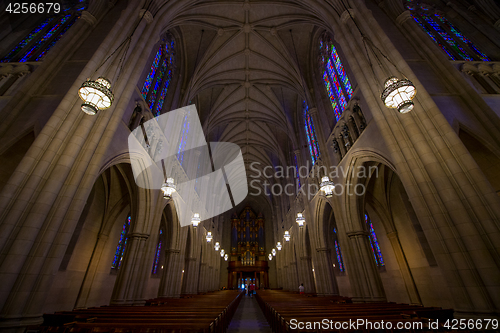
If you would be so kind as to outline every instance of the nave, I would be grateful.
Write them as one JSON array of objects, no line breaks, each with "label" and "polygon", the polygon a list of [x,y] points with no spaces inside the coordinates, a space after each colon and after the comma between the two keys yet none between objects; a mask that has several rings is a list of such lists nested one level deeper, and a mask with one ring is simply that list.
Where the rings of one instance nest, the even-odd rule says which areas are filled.
[{"label": "nave", "polygon": [[436,307],[426,307],[418,305],[398,304],[393,302],[353,303],[351,298],[339,296],[319,297],[315,293],[302,294],[277,290],[259,290],[252,296],[242,291],[218,291],[201,295],[189,296],[185,295],[178,299],[159,298],[148,300],[144,306],[107,306],[46,314],[42,325],[29,327],[27,333],[86,333],[159,332],[163,333],[196,332],[210,333],[214,332],[245,333],[260,332],[264,333],[279,332],[345,332],[349,331],[364,332],[396,331],[401,332],[425,332],[435,330],[448,331],[453,319],[453,310]]}]

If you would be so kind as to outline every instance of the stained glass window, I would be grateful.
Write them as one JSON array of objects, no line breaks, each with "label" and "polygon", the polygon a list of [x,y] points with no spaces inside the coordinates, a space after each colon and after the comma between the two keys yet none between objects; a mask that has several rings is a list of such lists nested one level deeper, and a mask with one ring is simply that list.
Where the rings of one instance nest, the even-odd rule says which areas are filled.
[{"label": "stained glass window", "polygon": [[377,266],[381,267],[385,265],[376,234],[371,221],[368,215],[366,213],[365,215],[365,222],[366,222],[369,233],[369,238],[371,247],[375,260]]},{"label": "stained glass window", "polygon": [[130,228],[131,216],[129,215],[127,219],[123,225],[121,230],[119,242],[115,252],[114,260],[113,260],[111,268],[114,269],[120,269],[121,265],[124,255],[127,243],[127,236]]},{"label": "stained glass window", "polygon": [[339,245],[337,237],[337,232],[336,228],[333,229],[334,233],[334,243],[336,252],[338,267],[340,271],[341,272],[345,272],[345,268],[343,260],[343,258],[340,245]]},{"label": "stained glass window", "polygon": [[62,9],[59,15],[55,15],[47,18],[38,25],[3,57],[0,62],[23,62],[38,61],[42,59],[47,53],[61,38],[77,20],[86,6],[86,1],[73,1],[74,4]]},{"label": "stained glass window", "polygon": [[481,61],[491,61],[488,57],[449,21],[445,17],[430,6],[424,4],[419,0],[406,0],[406,8],[410,11],[413,18],[417,23],[429,36],[448,56],[452,60]]},{"label": "stained glass window", "polygon": [[161,253],[162,247],[164,240],[164,235],[163,228],[160,228],[159,233],[159,239],[156,248],[154,260],[152,270],[152,274],[156,274],[160,271],[158,269],[161,257]]},{"label": "stained glass window", "polygon": [[313,166],[320,157],[320,151],[319,146],[316,135],[313,120],[311,114],[309,113],[309,109],[307,104],[304,100],[303,106],[305,130],[308,143],[309,150],[311,157]]},{"label": "stained glass window", "polygon": [[172,78],[172,74],[174,63],[174,39],[169,35],[162,42],[152,63],[150,71],[145,81],[141,90],[142,95],[155,117],[161,114],[165,98]]},{"label": "stained glass window", "polygon": [[330,38],[327,34],[324,34],[320,40],[320,60],[322,72],[322,78],[337,121],[339,121],[341,116],[347,105],[347,102],[351,99],[353,92],[351,84],[347,75],[346,74],[338,53]]}]

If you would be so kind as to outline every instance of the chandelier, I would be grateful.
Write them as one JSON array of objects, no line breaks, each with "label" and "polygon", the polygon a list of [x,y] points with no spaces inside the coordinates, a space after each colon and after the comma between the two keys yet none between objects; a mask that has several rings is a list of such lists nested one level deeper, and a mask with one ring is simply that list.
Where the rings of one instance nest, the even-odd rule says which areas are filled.
[{"label": "chandelier", "polygon": [[298,227],[303,227],[305,222],[305,218],[303,217],[302,213],[297,213],[296,223],[300,226]]},{"label": "chandelier", "polygon": [[279,250],[277,251],[281,251],[282,247],[281,242],[277,242],[276,248]]},{"label": "chandelier", "polygon": [[228,259],[228,254],[225,254],[224,256],[224,260],[227,261]]},{"label": "chandelier", "polygon": [[206,238],[207,242],[211,242],[213,237],[211,232],[209,231],[207,234]]},{"label": "chandelier", "polygon": [[271,252],[272,254],[272,256],[276,256],[276,249],[273,248]]},{"label": "chandelier", "polygon": [[[90,78],[83,82],[78,91],[79,97],[83,100],[83,104],[81,106],[81,110],[88,115],[96,115],[99,110],[103,110],[108,108],[113,104],[114,96],[111,90],[111,81],[102,76],[94,80]],[[150,1],[143,13],[140,19],[127,37],[96,69],[91,76],[94,74],[109,60],[120,50],[121,55],[119,59],[115,75],[118,74],[115,81],[117,81],[121,72],[131,43],[132,37],[140,23],[149,9],[149,7],[153,1]],[[109,69],[105,71],[107,73]]]},{"label": "chandelier", "polygon": [[176,187],[174,183],[174,179],[172,178],[167,178],[165,183],[162,185],[161,190],[163,191],[163,195],[165,199],[170,199],[172,195],[176,190]]},{"label": "chandelier", "polygon": [[290,235],[288,230],[286,231],[285,232],[284,237],[287,242],[290,240]]},{"label": "chandelier", "polygon": [[225,250],[223,249],[221,249],[220,254],[221,257],[224,257],[225,253]]},{"label": "chandelier", "polygon": [[100,77],[94,81],[89,79],[83,83],[78,92],[79,96],[84,102],[81,106],[81,110],[85,113],[89,115],[95,115],[99,110],[103,110],[109,108],[114,100],[114,96],[111,90],[111,84],[109,80],[103,77]]},{"label": "chandelier", "polygon": [[272,261],[272,257],[273,258],[272,254],[270,254],[268,255],[269,261]]},{"label": "chandelier", "polygon": [[325,194],[327,198],[328,198],[332,197],[332,193],[335,186],[333,182],[331,181],[330,180],[328,176],[323,176],[320,185],[320,190],[322,190]]},{"label": "chandelier", "polygon": [[201,221],[199,213],[194,213],[193,218],[192,216],[191,222],[194,228],[196,228],[200,222]]},{"label": "chandelier", "polygon": [[398,78],[394,77],[389,77],[384,84],[384,90],[381,96],[383,103],[389,108],[395,108],[401,113],[405,113],[409,112],[413,109],[414,105],[412,100],[416,94],[416,89],[412,82],[406,79],[399,80]]},{"label": "chandelier", "polygon": [[219,242],[216,242],[214,247],[216,251],[219,251],[220,247],[220,246]]}]

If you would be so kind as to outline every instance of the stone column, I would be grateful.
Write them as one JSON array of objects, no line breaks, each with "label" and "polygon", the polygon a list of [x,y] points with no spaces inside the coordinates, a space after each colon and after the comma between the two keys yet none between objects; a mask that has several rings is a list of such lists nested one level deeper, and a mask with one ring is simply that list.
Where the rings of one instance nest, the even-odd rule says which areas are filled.
[{"label": "stone column", "polygon": [[198,292],[205,293],[207,292],[207,286],[209,282],[208,280],[211,279],[211,275],[207,275],[208,271],[207,263],[200,263],[198,285]]},{"label": "stone column", "polygon": [[135,295],[135,290],[141,282],[140,279],[140,271],[141,265],[144,259],[144,254],[146,241],[149,235],[140,233],[130,233],[127,242],[127,247],[123,261],[116,280],[115,285],[110,303],[112,305],[129,305],[134,303],[136,294]]},{"label": "stone column", "polygon": [[102,253],[109,236],[101,233],[98,236],[97,242],[93,252],[79,292],[74,308],[76,309],[87,308],[87,302],[94,280],[100,261]]},{"label": "stone column", "polygon": [[387,235],[390,241],[395,255],[399,265],[400,271],[403,277],[410,301],[411,304],[423,305],[421,300],[414,280],[412,274],[401,245],[398,235],[396,231],[388,232]]},{"label": "stone column", "polygon": [[198,290],[198,273],[197,258],[193,257],[190,257],[185,259],[185,271],[184,275],[185,283],[185,287],[184,294],[197,294]]},{"label": "stone column", "polygon": [[179,292],[172,286],[180,284],[180,279],[182,274],[179,266],[180,258],[180,250],[176,249],[165,249],[165,269],[162,274],[159,290],[158,297],[179,297]]},{"label": "stone column", "polygon": [[316,254],[314,257],[314,274],[316,278],[316,284],[317,288],[316,293],[322,296],[334,295],[338,295],[338,289],[334,275],[333,268],[330,256],[330,250],[327,248],[316,248]]},{"label": "stone column", "polygon": [[314,279],[312,269],[312,264],[311,257],[307,256],[303,257],[300,257],[300,269],[298,269],[299,273],[299,283],[297,286],[303,283],[305,288],[305,292],[309,293],[313,293],[316,292],[314,283]]},{"label": "stone column", "polygon": [[379,272],[374,260],[372,251],[370,247],[368,233],[364,231],[347,232],[351,252],[351,256],[346,256],[345,259],[349,264],[349,278],[352,290],[354,302],[371,302],[386,301],[386,298]]}]

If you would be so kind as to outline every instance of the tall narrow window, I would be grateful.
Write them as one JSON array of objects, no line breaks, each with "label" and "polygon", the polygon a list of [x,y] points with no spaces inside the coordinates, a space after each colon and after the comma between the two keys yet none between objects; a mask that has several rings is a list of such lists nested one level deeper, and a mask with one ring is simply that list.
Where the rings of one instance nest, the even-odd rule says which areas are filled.
[{"label": "tall narrow window", "polygon": [[3,57],[0,62],[28,62],[41,60],[47,53],[62,37],[67,31],[76,21],[80,17],[81,13],[86,7],[86,0],[70,1],[69,5],[56,3],[52,4],[51,11],[52,15],[41,22],[24,38]]},{"label": "tall narrow window", "polygon": [[410,11],[413,18],[417,23],[442,50],[448,55],[451,60],[482,61],[491,61],[488,57],[452,24],[441,14],[430,6],[422,3],[420,0],[406,0],[406,8]]},{"label": "tall narrow window", "polygon": [[159,231],[159,235],[158,242],[156,248],[154,260],[152,270],[152,274],[155,274],[159,273],[159,267],[161,259],[161,252],[164,241],[164,235],[163,226]]},{"label": "tall narrow window", "polygon": [[351,84],[347,75],[346,74],[338,53],[328,34],[325,33],[320,40],[320,60],[322,72],[322,77],[337,121],[339,121],[343,112],[347,106],[347,102],[351,99],[353,92]]},{"label": "tall narrow window", "polygon": [[309,109],[307,104],[304,100],[303,105],[303,113],[305,128],[306,135],[308,143],[309,150],[311,157],[313,166],[320,157],[320,151],[319,146],[316,135],[313,120],[311,114],[309,113]]},{"label": "tall narrow window", "polygon": [[161,112],[167,91],[171,81],[175,61],[174,42],[173,38],[169,34],[162,42],[152,63],[150,71],[144,83],[141,91],[142,95],[154,116],[158,116]]},{"label": "tall narrow window", "polygon": [[111,268],[114,269],[120,269],[121,265],[124,255],[127,243],[127,238],[130,227],[131,218],[130,214],[127,219],[123,225],[122,228],[118,245],[115,252],[114,260],[113,260]]},{"label": "tall narrow window", "polygon": [[365,215],[365,222],[366,222],[369,233],[369,238],[372,251],[374,255],[375,261],[377,266],[381,267],[385,265],[379,245],[377,237],[371,221],[368,215],[366,213]]},{"label": "tall narrow window", "polygon": [[340,272],[345,272],[345,268],[344,264],[343,259],[341,248],[338,242],[337,233],[337,229],[335,228],[333,229],[334,233],[334,243],[336,252],[338,268],[339,268]]}]

